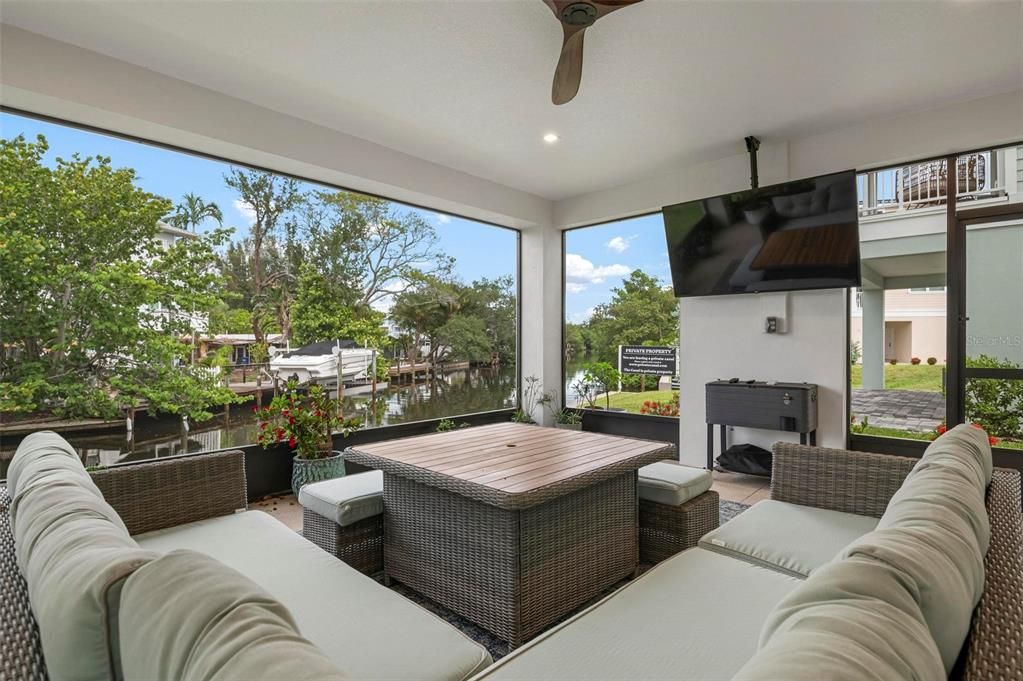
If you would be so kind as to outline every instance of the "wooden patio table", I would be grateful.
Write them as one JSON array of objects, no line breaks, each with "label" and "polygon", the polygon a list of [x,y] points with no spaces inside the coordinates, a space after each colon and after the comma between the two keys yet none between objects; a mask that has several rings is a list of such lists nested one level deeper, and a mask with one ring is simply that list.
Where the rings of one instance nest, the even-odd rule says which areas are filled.
[{"label": "wooden patio table", "polygon": [[634,573],[638,563],[638,521],[637,468],[675,454],[671,444],[601,434],[507,423],[399,439],[349,448],[344,455],[348,460],[384,471],[384,578],[393,578],[517,646],[618,581]]}]

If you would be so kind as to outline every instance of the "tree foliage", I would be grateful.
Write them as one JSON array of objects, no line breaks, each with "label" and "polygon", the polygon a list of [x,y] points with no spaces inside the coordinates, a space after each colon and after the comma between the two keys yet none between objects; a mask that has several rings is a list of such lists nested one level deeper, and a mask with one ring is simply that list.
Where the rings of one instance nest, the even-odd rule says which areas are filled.
[{"label": "tree foliage", "polygon": [[[678,336],[678,304],[670,288],[663,287],[657,279],[639,270],[634,270],[619,288],[612,289],[612,300],[608,303],[597,305],[586,327],[589,333],[588,347],[593,358],[605,362],[616,362],[618,345],[676,345]],[[582,329],[574,341],[587,346],[587,340]]]},{"label": "tree foliage", "polygon": [[223,222],[222,211],[215,202],[207,202],[194,193],[187,193],[175,208],[174,212],[166,217],[165,221],[169,224],[180,229],[190,229],[194,230],[207,219],[211,219],[221,226]]},{"label": "tree foliage", "polygon": [[383,325],[385,314],[367,307],[358,307],[350,303],[349,291],[337,288],[315,267],[307,265],[302,268],[298,281],[296,298],[292,310],[292,329],[294,341],[300,345],[328,339],[351,339],[361,344],[379,348],[387,344],[387,332]]},{"label": "tree foliage", "polygon": [[426,357],[429,361],[462,360],[485,362],[496,356],[502,362],[514,362],[516,309],[511,277],[482,279],[466,285],[452,279],[442,279],[431,276],[421,276],[412,287],[397,295],[389,315],[401,332],[406,355],[418,357],[422,348],[428,348]]},{"label": "tree foliage", "polygon": [[222,280],[208,264],[215,260],[215,248],[228,237],[223,230],[180,240],[165,248],[157,242],[158,220],[170,210],[170,202],[137,188],[134,170],[114,168],[105,157],[58,159],[51,169],[42,162],[48,147],[41,135],[35,143],[21,137],[0,141],[0,270],[4,276],[0,295],[0,411],[47,411],[66,416],[117,416],[118,408],[147,402],[151,411],[168,411],[200,419],[208,415],[207,406],[234,400],[210,372],[178,370],[191,351],[178,338],[193,331],[198,317],[215,307],[221,294]]}]

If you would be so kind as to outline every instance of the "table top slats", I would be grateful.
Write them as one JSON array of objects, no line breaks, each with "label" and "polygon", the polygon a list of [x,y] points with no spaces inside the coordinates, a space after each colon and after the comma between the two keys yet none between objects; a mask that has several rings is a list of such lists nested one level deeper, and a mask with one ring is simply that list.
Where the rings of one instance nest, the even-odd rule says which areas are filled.
[{"label": "table top slats", "polygon": [[511,423],[502,423],[444,432],[350,447],[345,455],[352,461],[440,488],[504,508],[525,508],[605,479],[631,471],[654,461],[671,458],[674,447],[668,443],[602,434]]},{"label": "table top slats", "polygon": [[[571,447],[585,452],[580,442],[592,442],[588,440],[575,439],[570,435],[561,439],[548,437],[542,433],[536,437],[524,438],[517,445],[513,442],[501,442],[478,448],[474,453],[461,452],[444,460],[432,461],[428,464],[430,469],[439,472],[454,475],[480,467],[488,467],[514,460],[521,460],[534,454],[554,451],[564,447]],[[605,441],[598,439],[592,441],[594,447]],[[418,461],[415,465],[425,465]]]},{"label": "table top slats", "polygon": [[[543,451],[527,456],[505,462],[489,468],[485,467],[458,474],[447,473],[456,477],[481,484],[490,484],[537,469],[552,469],[565,468],[601,458],[605,455],[618,453],[624,450],[616,443],[596,444],[591,450],[568,446]],[[641,443],[638,447],[639,451],[647,448]]]},{"label": "table top slats", "polygon": [[502,437],[496,440],[492,437],[484,437],[473,440],[464,440],[456,442],[448,448],[441,447],[426,453],[410,453],[406,455],[398,454],[391,456],[394,460],[419,466],[433,467],[447,463],[453,460],[460,460],[464,461],[471,457],[503,453],[509,444],[517,443],[517,449],[529,445],[548,446],[550,441],[540,428],[531,428],[536,432],[522,433],[520,437],[511,439]]},{"label": "table top slats", "polygon": [[374,443],[360,446],[359,450],[379,456],[384,456],[398,460],[412,459],[422,454],[445,449],[450,450],[468,442],[489,440],[499,436],[505,431],[510,432],[515,424],[509,422],[490,426],[427,434]]},{"label": "table top slats", "polygon": [[650,450],[637,447],[632,450],[616,452],[569,467],[560,467],[549,471],[535,470],[527,472],[492,483],[493,487],[508,492],[515,492],[528,491],[593,471],[606,465],[626,460],[636,455],[641,454]]}]

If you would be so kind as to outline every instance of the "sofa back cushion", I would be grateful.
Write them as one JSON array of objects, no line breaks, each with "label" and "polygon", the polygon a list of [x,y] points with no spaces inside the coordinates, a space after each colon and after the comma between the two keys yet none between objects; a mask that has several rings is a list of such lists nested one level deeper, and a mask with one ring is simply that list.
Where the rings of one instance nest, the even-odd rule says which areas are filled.
[{"label": "sofa back cushion", "polygon": [[103,499],[71,447],[54,433],[39,433],[28,436],[20,445],[10,466],[14,473],[9,489],[12,497],[11,518],[18,564],[27,583],[32,609],[39,626],[41,642],[50,677],[56,680],[115,679],[119,676],[116,628],[120,588],[125,577],[158,554],[143,550],[131,539],[114,511]]},{"label": "sofa back cushion", "polygon": [[300,635],[289,611],[249,578],[204,554],[186,550],[175,550],[142,567],[127,579],[123,589],[120,613],[120,631],[125,679],[209,681],[303,679],[331,681],[345,676],[312,644]]},{"label": "sofa back cushion", "polygon": [[923,616],[942,656],[946,672],[950,672],[969,631],[972,613],[982,595],[984,587],[984,558],[990,542],[990,524],[985,505],[985,494],[992,472],[990,448],[986,433],[974,427],[961,425],[949,431],[930,446],[893,497],[876,530],[851,543],[839,555],[868,557],[896,568],[913,581]]},{"label": "sofa back cushion", "polygon": [[760,649],[734,677],[735,681],[816,681],[823,678],[832,681],[872,679],[880,681],[928,681],[945,678],[941,657],[930,635],[917,601],[914,582],[892,566],[864,557],[855,556],[832,562],[818,569],[801,585],[782,600],[768,616],[761,632]]}]

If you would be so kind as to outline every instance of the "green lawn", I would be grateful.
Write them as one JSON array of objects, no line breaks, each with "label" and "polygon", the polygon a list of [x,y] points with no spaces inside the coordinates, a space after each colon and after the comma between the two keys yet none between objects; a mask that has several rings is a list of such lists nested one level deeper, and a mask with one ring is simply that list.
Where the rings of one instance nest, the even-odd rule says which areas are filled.
[{"label": "green lawn", "polygon": [[[912,390],[936,392],[941,392],[941,377],[943,365],[911,364],[899,364],[895,365],[885,364],[885,389]],[[852,365],[851,370],[851,377],[852,387],[857,388],[862,386],[862,365]]]},{"label": "green lawn", "polygon": [[[648,400],[666,402],[671,400],[673,391],[669,390],[663,391],[625,392],[611,395],[610,400],[610,406],[622,408],[629,412],[640,413],[640,409],[643,403]],[[602,396],[595,401],[595,405],[603,407],[606,403],[604,397]]]}]

